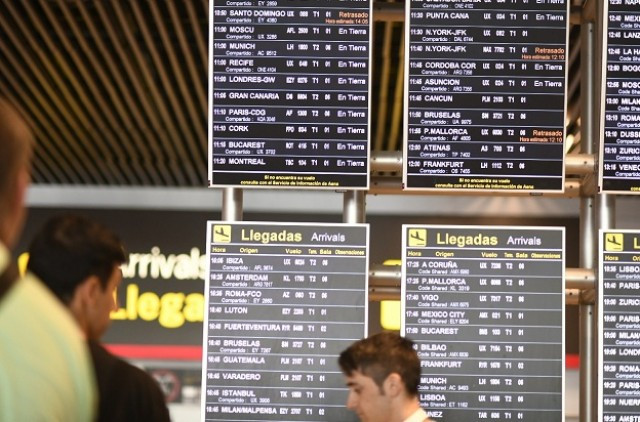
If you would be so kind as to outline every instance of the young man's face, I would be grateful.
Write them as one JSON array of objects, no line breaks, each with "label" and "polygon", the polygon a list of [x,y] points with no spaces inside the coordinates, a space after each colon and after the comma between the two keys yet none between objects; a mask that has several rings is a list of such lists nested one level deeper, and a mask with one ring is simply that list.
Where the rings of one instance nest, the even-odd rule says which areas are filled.
[{"label": "young man's face", "polygon": [[88,338],[98,341],[110,325],[110,315],[111,311],[116,310],[117,306],[115,292],[122,280],[122,275],[120,267],[116,265],[113,269],[108,281],[105,289],[98,288],[94,300],[94,307],[89,312],[88,331]]},{"label": "young man's face", "polygon": [[349,388],[349,393],[347,401],[347,408],[355,412],[362,422],[386,422],[392,419],[391,397],[384,392],[385,383],[382,388],[378,386],[372,378],[362,374],[360,371],[354,371],[350,376],[346,376],[346,383]]}]

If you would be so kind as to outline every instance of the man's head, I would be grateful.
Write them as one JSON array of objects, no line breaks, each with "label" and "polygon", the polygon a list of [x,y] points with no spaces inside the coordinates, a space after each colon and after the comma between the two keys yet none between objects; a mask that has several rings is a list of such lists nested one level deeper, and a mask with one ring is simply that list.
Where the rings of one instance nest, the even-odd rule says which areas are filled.
[{"label": "man's head", "polygon": [[12,106],[0,98],[0,241],[9,247],[13,247],[21,231],[25,214],[24,203],[24,198],[30,179],[30,163],[32,151],[32,136],[28,126]]},{"label": "man's head", "polygon": [[340,354],[338,362],[346,378],[347,384],[350,390],[347,407],[356,412],[362,421],[381,421],[404,420],[406,412],[412,412],[418,407],[417,398],[420,379],[420,362],[416,352],[413,347],[413,342],[393,333],[383,332],[356,342]]},{"label": "man's head", "polygon": [[121,241],[109,230],[101,224],[77,215],[64,215],[49,220],[33,240],[29,249],[28,270],[40,278],[63,303],[68,306],[88,338],[98,340],[108,327],[110,312],[116,308],[115,290],[121,282],[121,272],[119,266],[126,260]]}]

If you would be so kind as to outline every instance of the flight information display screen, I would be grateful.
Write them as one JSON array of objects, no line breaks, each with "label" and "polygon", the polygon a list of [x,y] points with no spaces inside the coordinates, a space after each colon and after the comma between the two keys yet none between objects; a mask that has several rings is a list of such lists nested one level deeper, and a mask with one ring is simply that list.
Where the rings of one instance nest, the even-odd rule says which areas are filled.
[{"label": "flight information display screen", "polygon": [[346,225],[270,223],[241,223],[209,222],[207,231],[209,268],[206,286],[207,304],[205,310],[204,336],[202,414],[205,421],[356,421],[355,414],[346,408],[347,390],[337,360],[339,353],[366,334],[368,259],[368,225]]},{"label": "flight information display screen", "polygon": [[599,358],[599,394],[598,399],[599,421],[610,422],[620,422],[637,420],[640,416],[640,366],[639,362],[640,350],[640,231],[606,231],[600,230],[600,257],[599,280],[601,279],[599,301],[599,343],[600,347]]},{"label": "flight information display screen", "polygon": [[254,0],[238,1],[212,0],[210,5],[209,136],[209,186],[224,186],[282,188],[340,188],[367,189],[369,183],[371,16],[372,2],[359,0]]},{"label": "flight information display screen", "polygon": [[433,420],[464,422],[487,420],[537,422],[542,420],[564,422],[564,248],[564,228],[537,227],[459,226],[433,226],[403,225],[403,334],[416,342],[422,368],[421,381],[419,389],[420,401]]},{"label": "flight information display screen", "polygon": [[639,3],[635,0],[605,0],[604,27],[605,38],[603,56],[603,86],[606,90],[603,96],[601,123],[602,131],[601,136],[599,184],[601,192],[640,194],[640,12]]},{"label": "flight information display screen", "polygon": [[565,0],[544,1],[524,0],[496,1],[442,0],[412,0],[407,8],[406,29],[404,183],[406,189],[513,191],[564,191],[564,153],[568,19],[569,2]]}]

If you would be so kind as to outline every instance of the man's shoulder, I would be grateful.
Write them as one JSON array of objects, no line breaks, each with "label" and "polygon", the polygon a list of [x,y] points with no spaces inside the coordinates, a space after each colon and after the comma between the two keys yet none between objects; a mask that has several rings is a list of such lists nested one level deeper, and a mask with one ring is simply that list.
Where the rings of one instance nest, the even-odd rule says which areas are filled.
[{"label": "man's shoulder", "polygon": [[155,380],[146,372],[140,368],[111,353],[103,345],[96,341],[88,341],[89,347],[98,375],[102,371],[107,371],[111,378],[117,379],[119,383],[134,383],[145,384],[150,383],[157,387]]},{"label": "man's shoulder", "polygon": [[99,421],[119,420],[124,421],[151,420],[156,421],[169,421],[169,415],[162,391],[156,381],[147,373],[143,370],[110,353],[104,346],[95,341],[89,341],[89,347],[94,363],[101,402],[109,405],[99,407]]},{"label": "man's shoulder", "polygon": [[[86,415],[80,420],[86,420],[92,412],[95,401],[95,387],[88,354],[82,334],[70,314],[45,286],[30,275],[16,281],[0,302],[0,342],[3,346],[0,350],[0,390],[7,393],[11,403],[0,403],[8,413],[11,406],[17,414],[28,418],[35,415],[39,406],[26,405],[23,397],[46,397],[41,400],[43,406],[52,406],[48,413],[54,418],[72,418],[77,419],[80,414]],[[2,419],[3,409],[0,409],[0,419]]]},{"label": "man's shoulder", "polygon": [[61,344],[67,342],[80,353],[86,353],[83,335],[70,313],[50,291],[47,287],[30,274],[18,280],[6,294],[0,306],[0,323],[4,323],[5,328],[14,321],[20,321],[20,329],[37,330],[52,333],[46,337]]},{"label": "man's shoulder", "polygon": [[[0,307],[0,336],[8,332],[15,321],[20,321],[19,325],[13,329],[22,331],[27,330],[45,334],[45,338],[35,340],[58,342],[61,346],[68,345],[65,349],[71,349],[80,354],[86,354],[82,333],[69,312],[44,285],[32,276],[28,275],[16,281],[14,285],[7,293]],[[13,340],[17,341],[29,341],[26,335]]]},{"label": "man's shoulder", "polygon": [[404,422],[433,422],[428,418],[428,414],[421,408],[419,408],[407,418]]}]

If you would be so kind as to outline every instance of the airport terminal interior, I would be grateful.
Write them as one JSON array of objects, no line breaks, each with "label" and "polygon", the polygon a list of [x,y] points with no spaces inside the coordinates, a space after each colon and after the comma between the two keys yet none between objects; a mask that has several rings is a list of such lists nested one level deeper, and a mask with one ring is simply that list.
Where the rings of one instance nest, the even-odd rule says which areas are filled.
[{"label": "airport terminal interior", "polygon": [[45,220],[64,212],[81,213],[104,223],[122,237],[128,253],[111,326],[103,340],[111,351],[148,371],[161,385],[174,421],[221,420],[351,421],[353,417],[344,407],[346,391],[334,357],[352,340],[387,329],[416,338],[423,363],[422,402],[434,420],[632,421],[640,419],[640,323],[640,266],[640,221],[640,4],[635,0],[262,0],[23,0],[0,0],[0,96],[12,102],[32,127],[36,141],[28,219],[17,252],[22,253]]}]

